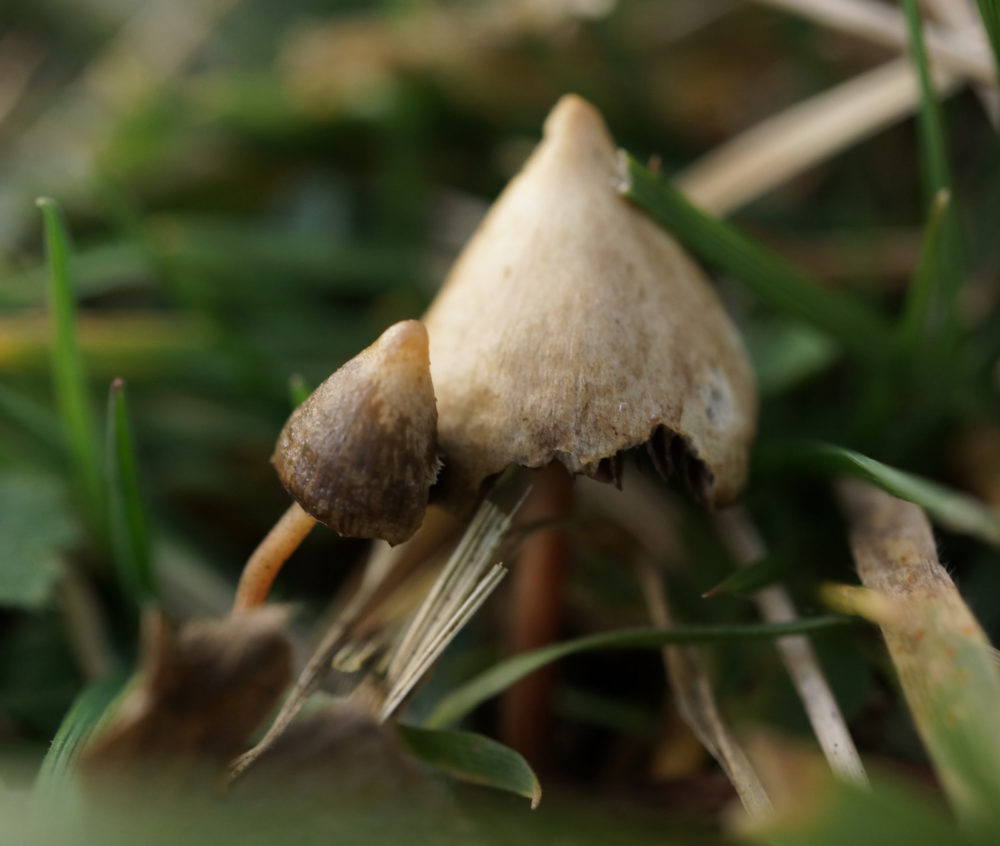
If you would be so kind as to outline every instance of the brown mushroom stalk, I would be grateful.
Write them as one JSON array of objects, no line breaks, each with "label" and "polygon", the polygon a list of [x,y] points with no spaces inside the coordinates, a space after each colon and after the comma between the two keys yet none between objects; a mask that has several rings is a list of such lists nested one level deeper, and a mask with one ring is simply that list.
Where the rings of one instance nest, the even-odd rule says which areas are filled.
[{"label": "brown mushroom stalk", "polygon": [[233,607],[234,611],[244,611],[264,604],[276,577],[284,563],[312,530],[317,521],[295,501],[286,511],[252,553],[245,566],[238,585]]},{"label": "brown mushroom stalk", "polygon": [[[563,617],[563,600],[569,575],[570,551],[569,539],[559,527],[536,530],[524,540],[514,571],[509,643],[510,652],[517,654],[543,646],[558,638]],[[538,771],[546,770],[551,728],[551,709],[556,679],[554,666],[549,666],[529,675],[508,689],[501,700],[500,717],[500,739],[526,757]],[[571,515],[573,508],[572,477],[557,461],[537,472],[521,514],[522,520],[533,524],[558,521]]]},{"label": "brown mushroom stalk", "polygon": [[280,433],[272,461],[283,484],[296,500],[252,554],[245,567],[237,589],[234,612],[262,605],[280,568],[317,521],[350,538],[382,538],[392,545],[405,541],[418,530],[426,509],[429,489],[437,474],[436,428],[437,414],[429,368],[427,331],[421,323],[410,320],[394,324],[371,345],[332,374],[291,415]]}]

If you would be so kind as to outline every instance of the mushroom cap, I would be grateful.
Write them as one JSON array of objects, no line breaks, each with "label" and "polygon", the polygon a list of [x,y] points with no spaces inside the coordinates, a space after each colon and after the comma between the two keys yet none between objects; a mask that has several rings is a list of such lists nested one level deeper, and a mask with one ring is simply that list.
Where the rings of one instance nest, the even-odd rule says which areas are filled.
[{"label": "mushroom cap", "polygon": [[421,524],[427,504],[429,487],[435,480],[439,464],[435,439],[437,414],[429,367],[427,331],[419,321],[407,320],[392,325],[371,345],[334,372],[292,413],[279,435],[272,461],[284,486],[309,514],[344,536],[363,538],[382,538],[395,545],[409,538]]},{"label": "mushroom cap", "polygon": [[438,399],[438,439],[445,466],[442,483],[446,498],[456,505],[478,494],[483,481],[512,463],[533,468],[558,459],[569,471],[618,482],[621,451],[647,442],[659,470],[679,461],[695,495],[709,506],[731,501],[743,488],[756,420],[756,394],[753,374],[740,338],[706,277],[670,235],[620,196],[615,145],[597,109],[576,95],[565,95],[547,118],[541,143],[495,203],[463,251],[424,319],[430,336],[432,371]]}]

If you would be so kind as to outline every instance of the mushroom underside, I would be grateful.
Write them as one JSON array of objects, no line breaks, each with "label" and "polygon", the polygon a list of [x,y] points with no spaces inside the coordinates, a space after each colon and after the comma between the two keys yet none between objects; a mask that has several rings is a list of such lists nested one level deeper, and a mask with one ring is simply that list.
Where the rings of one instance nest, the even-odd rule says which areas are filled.
[{"label": "mushroom underside", "polygon": [[[690,493],[701,506],[711,509],[715,504],[715,477],[708,465],[699,455],[690,438],[661,423],[653,427],[647,439],[626,446],[592,464],[585,464],[574,454],[556,449],[540,461],[519,461],[515,458],[508,463],[533,468],[544,466],[553,461],[559,461],[572,474],[583,475],[603,483],[609,483],[621,489],[625,455],[629,452],[644,445],[653,467],[665,482],[675,473],[679,473]],[[446,458],[437,482],[431,493],[432,499],[438,499],[448,487],[448,463]],[[496,468],[482,480],[479,493],[484,496],[506,466]]]}]

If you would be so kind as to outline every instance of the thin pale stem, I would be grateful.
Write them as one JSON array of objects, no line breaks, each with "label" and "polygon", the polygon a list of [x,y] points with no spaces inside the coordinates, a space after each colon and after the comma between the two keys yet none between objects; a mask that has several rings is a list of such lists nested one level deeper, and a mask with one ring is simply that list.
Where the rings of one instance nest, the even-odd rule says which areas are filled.
[{"label": "thin pale stem", "polygon": [[[662,651],[665,668],[672,687],[678,711],[691,730],[724,770],[749,815],[758,818],[766,817],[773,810],[771,801],[756,772],[720,714],[709,678],[697,649],[690,646],[667,646]],[[676,624],[670,610],[660,571],[645,555],[637,561],[636,571],[653,623],[666,629]]]},{"label": "thin pale stem", "polygon": [[[804,636],[791,636],[776,640],[776,647],[806,711],[814,732],[832,770],[845,780],[866,784],[867,780],[864,768],[845,721],[810,641]],[[746,566],[762,558],[767,553],[763,541],[746,511],[738,506],[721,511],[716,518],[720,536],[739,566]],[[761,616],[769,623],[791,622],[799,618],[793,602],[783,586],[773,585],[756,592],[754,599]]]},{"label": "thin pale stem", "polygon": [[[756,0],[760,4],[778,8],[812,20],[822,25],[900,50],[907,50],[908,40],[905,19],[899,10],[887,5],[867,0]],[[937,26],[924,24],[924,33],[928,51],[934,64],[986,85],[995,85],[996,79],[987,45],[979,38],[968,37],[972,33],[956,33]]]},{"label": "thin pale stem", "polygon": [[282,566],[315,525],[316,520],[296,503],[292,504],[261,542],[247,561],[239,582],[233,607],[234,614],[260,606],[265,602],[275,579]]}]

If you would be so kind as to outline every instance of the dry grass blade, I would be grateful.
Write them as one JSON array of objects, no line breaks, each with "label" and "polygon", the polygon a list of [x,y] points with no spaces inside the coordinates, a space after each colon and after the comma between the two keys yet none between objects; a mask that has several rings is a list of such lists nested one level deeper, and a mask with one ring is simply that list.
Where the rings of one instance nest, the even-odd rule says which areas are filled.
[{"label": "dry grass blade", "polygon": [[0,39],[0,126],[22,101],[35,73],[45,57],[45,51],[28,36],[15,30],[7,33]]},{"label": "dry grass blade", "polygon": [[[398,707],[445,647],[497,585],[504,571],[483,572],[509,526],[510,517],[487,501],[481,507],[447,563],[437,584],[421,607],[396,651],[402,655],[391,658],[386,677],[379,684],[365,682],[357,694],[366,706],[387,717]],[[421,565],[451,531],[453,525],[449,518],[430,510],[425,525],[410,542],[373,556],[357,591],[335,617],[301,673],[274,721],[258,744],[234,762],[230,778],[239,777],[289,726],[329,671],[333,659],[353,641],[355,632],[415,568]]]},{"label": "dry grass blade", "polygon": [[[676,185],[702,210],[719,215],[727,214],[864,138],[912,113],[920,102],[920,88],[910,59],[902,58],[885,64],[791,107],[761,122],[719,146],[677,176]],[[938,69],[933,80],[940,93],[956,86],[957,76]]]},{"label": "dry grass blade", "polygon": [[[776,642],[777,649],[807,713],[814,732],[832,770],[840,777],[850,781],[867,783],[865,771],[845,721],[808,637],[799,635],[782,638]],[[739,566],[747,566],[767,554],[763,541],[745,509],[734,507],[718,513],[717,523],[721,537]],[[790,597],[782,586],[774,585],[760,590],[754,596],[760,615],[769,623],[794,622],[798,615]]]},{"label": "dry grass blade", "polygon": [[998,824],[997,798],[1000,794],[1000,737],[994,729],[1000,708],[1000,678],[987,638],[939,561],[930,525],[922,509],[887,494],[867,483],[852,480],[839,483],[838,492],[850,525],[850,544],[862,584],[884,596],[896,613],[879,615],[879,623],[913,718],[943,785],[958,813],[967,820]]},{"label": "dry grass blade", "polygon": [[67,565],[63,569],[63,576],[58,586],[56,598],[69,636],[68,642],[83,676],[90,682],[106,678],[116,668],[116,657],[109,637],[107,622],[99,599],[90,583],[76,567]]},{"label": "dry grass blade", "polygon": [[506,572],[500,564],[490,565],[510,527],[511,517],[488,501],[481,506],[389,659],[382,684],[386,694],[375,698],[373,706],[380,722],[387,720],[398,709],[441,654],[499,584]]},{"label": "dry grass blade", "polygon": [[383,543],[376,544],[356,590],[344,604],[336,610],[326,630],[292,687],[270,727],[258,743],[234,762],[230,776],[235,779],[260,756],[289,726],[327,675],[335,658],[351,641],[352,631],[449,537],[454,527],[453,521],[440,509],[428,509],[424,524],[411,541],[391,548]]},{"label": "dry grass blade", "polygon": [[[971,0],[923,0],[923,8],[945,27],[961,37],[976,41],[982,41],[984,48],[988,48],[979,16]],[[980,83],[975,86],[976,92],[991,123],[996,127],[1000,118],[1000,103],[995,87]]]},{"label": "dry grass blade", "polygon": [[[719,714],[708,676],[696,647],[669,646],[663,648],[663,657],[679,712],[700,741],[718,762],[733,785],[748,814],[755,818],[766,817],[772,810],[772,804],[757,774]],[[644,556],[637,561],[637,573],[652,620],[658,626],[667,627],[674,624],[663,588],[661,574],[648,558]]]},{"label": "dry grass blade", "polygon": [[496,564],[478,581],[470,592],[460,594],[461,603],[458,608],[436,627],[427,631],[424,640],[414,652],[410,661],[401,667],[396,677],[388,679],[391,686],[379,710],[379,721],[384,722],[394,714],[454,638],[475,614],[500,583],[507,571],[502,565]]},{"label": "dry grass blade", "polygon": [[0,215],[7,225],[0,231],[0,248],[16,243],[23,221],[20,215],[30,186],[58,187],[61,198],[86,193],[102,146],[106,143],[113,115],[133,106],[182,71],[220,21],[241,0],[203,0],[199,2],[183,2],[130,4],[138,8],[123,24],[107,46],[66,89],[54,105],[43,113],[12,141],[6,167],[0,167]]},{"label": "dry grass blade", "polygon": [[[757,0],[757,2],[808,18],[820,24],[852,34],[883,45],[905,51],[908,44],[906,24],[900,12],[886,5],[865,0]],[[932,62],[977,82],[992,86],[997,83],[988,49],[984,44],[965,36],[943,31],[938,27],[925,25],[925,39]],[[959,0],[945,0],[950,3]]]}]

